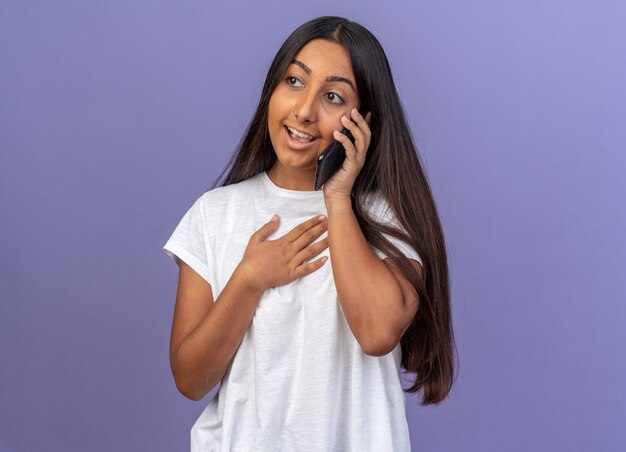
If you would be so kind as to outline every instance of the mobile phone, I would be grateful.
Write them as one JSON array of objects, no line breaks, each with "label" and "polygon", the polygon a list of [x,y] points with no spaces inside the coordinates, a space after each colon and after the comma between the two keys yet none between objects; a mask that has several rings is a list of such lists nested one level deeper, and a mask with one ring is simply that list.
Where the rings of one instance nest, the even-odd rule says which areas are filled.
[{"label": "mobile phone", "polygon": [[[334,140],[322,153],[318,158],[314,182],[314,190],[319,190],[323,185],[342,165],[346,156],[345,149],[339,141]],[[353,144],[355,139],[347,128],[343,128],[342,133],[348,137]],[[363,103],[359,108],[359,112],[364,118],[367,110]]]}]

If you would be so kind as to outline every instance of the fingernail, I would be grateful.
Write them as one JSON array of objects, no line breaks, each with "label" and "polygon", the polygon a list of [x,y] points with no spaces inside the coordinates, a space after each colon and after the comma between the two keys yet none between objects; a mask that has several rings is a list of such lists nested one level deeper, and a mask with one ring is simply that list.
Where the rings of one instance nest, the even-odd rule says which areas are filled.
[{"label": "fingernail", "polygon": [[341,133],[339,131],[335,130],[334,132],[333,130],[333,135],[336,137],[340,137],[341,135]]},{"label": "fingernail", "polygon": [[278,215],[275,214],[272,218],[271,221],[275,221],[274,222],[278,220]]},{"label": "fingernail", "polygon": [[345,122],[348,122],[348,120],[347,116],[343,115],[342,114],[341,120]]},{"label": "fingernail", "polygon": [[324,215],[320,215],[319,217],[318,215],[318,220],[321,221],[325,220],[327,217]]},{"label": "fingernail", "polygon": [[324,263],[328,260],[328,257],[327,256],[323,256],[321,259],[321,262]]}]

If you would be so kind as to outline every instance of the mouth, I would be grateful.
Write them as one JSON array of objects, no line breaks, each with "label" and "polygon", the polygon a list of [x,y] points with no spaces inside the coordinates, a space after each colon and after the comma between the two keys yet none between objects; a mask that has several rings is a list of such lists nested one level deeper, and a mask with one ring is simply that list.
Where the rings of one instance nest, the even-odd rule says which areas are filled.
[{"label": "mouth", "polygon": [[314,143],[320,138],[305,133],[294,128],[289,126],[283,126],[286,133],[290,147],[297,149],[302,149],[310,147]]}]

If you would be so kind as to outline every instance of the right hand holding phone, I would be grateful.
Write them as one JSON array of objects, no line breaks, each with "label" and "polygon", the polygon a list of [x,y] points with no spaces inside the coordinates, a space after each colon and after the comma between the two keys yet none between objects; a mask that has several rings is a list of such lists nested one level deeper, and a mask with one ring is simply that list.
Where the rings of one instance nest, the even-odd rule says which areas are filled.
[{"label": "right hand holding phone", "polygon": [[240,273],[249,287],[259,290],[264,290],[286,284],[311,273],[320,268],[327,260],[326,255],[308,263],[302,263],[316,256],[328,247],[328,237],[312,245],[309,245],[327,230],[328,222],[327,218],[320,220],[318,215],[298,225],[280,238],[273,240],[266,240],[277,228],[280,220],[279,218],[264,225],[251,236],[239,266]]}]

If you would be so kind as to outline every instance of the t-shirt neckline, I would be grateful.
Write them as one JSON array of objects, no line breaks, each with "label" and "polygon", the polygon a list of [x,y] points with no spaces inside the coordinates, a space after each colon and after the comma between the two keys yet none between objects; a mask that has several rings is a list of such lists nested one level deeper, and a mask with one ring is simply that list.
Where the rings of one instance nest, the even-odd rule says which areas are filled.
[{"label": "t-shirt neckline", "polygon": [[312,191],[294,190],[283,188],[276,185],[268,176],[266,171],[264,171],[259,174],[261,174],[261,178],[269,189],[271,191],[279,195],[292,198],[309,199],[314,199],[319,198],[324,196],[322,190],[317,191],[313,190]]}]

